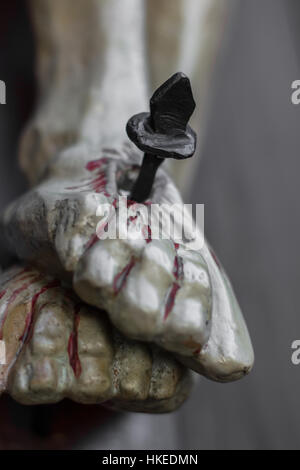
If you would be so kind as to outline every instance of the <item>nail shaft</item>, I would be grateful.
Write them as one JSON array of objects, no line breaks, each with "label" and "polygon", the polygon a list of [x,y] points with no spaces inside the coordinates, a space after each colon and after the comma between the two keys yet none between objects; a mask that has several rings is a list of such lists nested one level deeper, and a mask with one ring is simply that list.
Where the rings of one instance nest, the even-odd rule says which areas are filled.
[{"label": "nail shaft", "polygon": [[146,153],[144,155],[143,161],[139,175],[135,183],[131,194],[130,199],[139,203],[141,203],[148,199],[150,195],[151,191],[154,181],[156,173],[159,167],[164,160],[165,159]]}]

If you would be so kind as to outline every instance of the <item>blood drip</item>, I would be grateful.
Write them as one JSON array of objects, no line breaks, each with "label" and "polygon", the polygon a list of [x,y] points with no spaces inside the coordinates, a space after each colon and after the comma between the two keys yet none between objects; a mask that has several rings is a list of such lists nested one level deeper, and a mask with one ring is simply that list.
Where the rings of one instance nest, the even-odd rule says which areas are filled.
[{"label": "blood drip", "polygon": [[101,167],[108,162],[106,158],[102,158],[102,159],[91,161],[87,163],[86,168],[89,172],[93,172],[93,171],[97,170],[96,174],[96,178],[88,180],[88,181],[80,185],[66,188],[66,189],[71,190],[79,190],[82,192],[92,190],[97,193],[104,193],[107,197],[111,197],[106,191],[106,187],[107,181],[105,173]]},{"label": "blood drip", "polygon": [[18,295],[28,288],[33,284],[38,281],[41,280],[42,276],[40,275],[34,278],[29,282],[14,290],[8,300],[6,306],[2,319],[0,329],[0,340],[4,339],[3,338],[3,333],[4,327],[8,314],[10,305],[14,302]]},{"label": "blood drip", "polygon": [[19,339],[21,341],[24,343],[28,342],[31,336],[32,328],[34,317],[34,312],[36,304],[40,296],[46,292],[50,289],[60,286],[60,282],[58,280],[54,280],[47,284],[46,286],[42,287],[40,291],[35,294],[32,298],[30,311],[29,312],[26,317],[25,321],[25,325],[23,333]]},{"label": "blood drip", "polygon": [[135,261],[133,257],[132,257],[129,263],[124,267],[122,271],[115,276],[113,283],[114,290],[115,294],[118,294],[124,286],[126,282],[127,278],[135,264]]},{"label": "blood drip", "polygon": [[5,290],[1,292],[0,295],[0,300],[3,298],[6,293],[6,290]]},{"label": "blood drip", "polygon": [[172,286],[167,297],[166,303],[165,305],[164,322],[168,317],[174,305],[176,296],[180,288],[180,285],[178,281],[182,281],[184,277],[184,274],[182,258],[178,256],[177,251],[179,247],[178,243],[174,243],[175,251],[176,249],[176,254],[174,259],[173,274],[177,282],[173,282]]},{"label": "blood drip", "polygon": [[80,313],[81,304],[76,304],[74,310],[74,319],[73,330],[70,335],[68,343],[68,347],[69,363],[73,370],[75,377],[78,378],[81,374],[82,370],[81,363],[79,358],[78,349],[78,332],[80,320],[79,311]]}]

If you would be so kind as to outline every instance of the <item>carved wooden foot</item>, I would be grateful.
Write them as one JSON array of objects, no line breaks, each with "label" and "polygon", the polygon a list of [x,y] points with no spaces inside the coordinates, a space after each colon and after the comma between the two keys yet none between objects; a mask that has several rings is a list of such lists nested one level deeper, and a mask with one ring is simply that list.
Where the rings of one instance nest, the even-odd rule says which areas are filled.
[{"label": "carved wooden foot", "polygon": [[127,340],[111,326],[104,312],[96,311],[82,303],[69,288],[63,286],[61,282],[32,268],[20,267],[11,268],[0,277],[0,336],[6,346],[6,365],[0,365],[0,394],[6,392],[19,402],[25,404],[57,403],[65,397],[81,403],[104,404],[111,407],[133,411],[166,412],[177,408],[187,397],[190,387],[190,381],[186,369],[168,354],[154,346]]}]

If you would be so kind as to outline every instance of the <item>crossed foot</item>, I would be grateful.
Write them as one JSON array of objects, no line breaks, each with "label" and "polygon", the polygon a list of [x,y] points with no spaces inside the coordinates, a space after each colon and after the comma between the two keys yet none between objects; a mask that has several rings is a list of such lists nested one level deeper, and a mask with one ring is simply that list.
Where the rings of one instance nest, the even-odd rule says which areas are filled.
[{"label": "crossed foot", "polygon": [[[35,266],[38,271],[28,267],[25,274],[16,271],[17,277],[5,282],[11,271],[5,273],[0,308],[1,331],[8,343],[9,366],[2,366],[2,390],[7,390],[21,403],[36,403],[55,402],[67,396],[77,401],[98,403],[109,400],[129,409],[157,411],[169,411],[179,405],[188,394],[188,381],[185,366],[211,379],[225,382],[239,379],[249,372],[253,364],[253,351],[247,329],[227,276],[207,243],[198,252],[175,240],[151,239],[151,224],[144,226],[140,212],[127,220],[128,238],[103,239],[108,219],[98,209],[105,204],[114,214],[119,212],[119,196],[128,196],[138,171],[140,156],[129,144],[117,149],[105,149],[91,158],[91,152],[82,146],[75,147],[62,153],[48,170],[43,181],[7,209],[3,217],[3,231],[12,251],[29,266]],[[164,170],[159,169],[147,207],[153,203],[182,204],[179,194]],[[63,287],[40,272],[56,276],[67,288]],[[83,304],[70,293],[71,285]]]}]

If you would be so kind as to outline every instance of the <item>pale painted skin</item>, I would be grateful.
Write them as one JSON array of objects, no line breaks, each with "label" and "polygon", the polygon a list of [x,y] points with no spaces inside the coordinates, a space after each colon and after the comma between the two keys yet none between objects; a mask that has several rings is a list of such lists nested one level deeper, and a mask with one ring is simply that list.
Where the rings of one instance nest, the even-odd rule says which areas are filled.
[{"label": "pale painted skin", "polygon": [[[76,290],[82,290],[81,279],[88,278],[89,284],[82,293],[82,297],[99,306],[99,295],[95,301],[95,286],[100,287],[108,275],[105,265],[99,270],[91,257],[92,251],[86,251],[99,220],[95,214],[100,202],[108,201],[112,203],[117,190],[116,167],[122,167],[128,157],[130,163],[138,161],[132,148],[126,145],[125,125],[128,118],[138,112],[147,111],[150,92],[147,88],[149,64],[146,63],[144,26],[145,2],[138,0],[76,0],[31,0],[37,43],[37,67],[40,96],[36,114],[26,128],[21,144],[20,162],[31,183],[43,182],[13,205],[6,213],[4,223],[8,241],[20,258],[39,265],[45,272],[54,272],[71,284],[74,278]],[[241,313],[224,274],[217,266],[207,246],[199,253],[195,254],[194,268],[198,263],[207,279],[205,289],[210,291],[200,295],[192,312],[186,308],[189,328],[200,347],[185,348],[180,315],[176,317],[176,301],[165,322],[160,311],[156,307],[155,318],[161,321],[151,323],[148,329],[136,331],[134,321],[126,322],[127,315],[135,314],[145,318],[148,313],[141,290],[132,291],[123,320],[118,315],[126,301],[121,297],[135,279],[135,270],[130,272],[121,295],[112,297],[113,283],[111,278],[102,293],[111,318],[130,335],[161,342],[163,333],[165,347],[180,354],[180,360],[213,380],[230,381],[241,377],[250,370],[253,363],[253,352],[249,336]],[[198,111],[204,116],[203,98],[211,84],[210,76],[218,45],[222,35],[222,22],[224,3],[217,0],[174,0],[173,19],[166,8],[162,9],[162,3],[167,4],[168,0],[158,1],[156,11],[153,0],[149,0],[154,17],[151,44],[152,73],[159,86],[171,74],[181,70],[191,77],[196,70],[194,84],[198,86]],[[85,169],[87,162],[109,156],[111,171],[107,178],[109,197],[84,184],[93,179],[91,173]],[[159,175],[163,184],[155,186],[153,200],[163,203],[165,194],[170,202],[180,202],[180,198],[170,179],[161,171]],[[160,21],[167,22],[176,33],[176,37],[162,48],[155,27]],[[201,32],[195,56],[181,53],[197,31]],[[151,280],[151,296],[158,299],[163,268],[159,275]],[[191,165],[180,166],[177,170],[177,180],[184,186]],[[201,307],[210,304],[206,320],[199,324]],[[165,257],[168,251],[172,257],[172,247],[160,245],[156,250]],[[103,148],[108,146],[117,152],[112,159]],[[144,249],[139,254],[141,264],[148,257]],[[90,249],[98,256],[101,242]],[[170,51],[176,51],[169,71]],[[202,290],[199,282],[193,293]],[[166,276],[172,280],[169,265]],[[190,296],[186,295],[185,303],[190,305]],[[182,258],[187,259],[185,248],[179,248],[184,251]],[[43,28],[46,18],[48,28]],[[201,128],[205,129],[203,116]],[[158,38],[159,48],[154,46]],[[66,189],[77,186],[82,189]],[[120,267],[123,260],[117,258]],[[213,17],[212,24],[206,20]],[[202,75],[199,81],[199,69]]]},{"label": "pale painted skin", "polygon": [[17,401],[23,404],[55,403],[67,397],[79,403],[105,404],[111,407],[133,411],[154,412],[169,412],[181,405],[188,395],[191,383],[187,370],[170,355],[152,345],[148,345],[128,340],[118,333],[109,323],[104,313],[84,305],[71,290],[49,276],[45,276],[35,269],[20,266],[11,268],[0,276],[0,334],[6,345],[6,365],[0,365],[0,393],[8,393]]},{"label": "pale painted skin", "polygon": [[[49,178],[7,209],[4,220],[5,234],[12,247],[20,257],[60,276],[73,280],[75,290],[84,301],[106,310],[111,320],[126,336],[136,339],[154,342],[177,355],[178,359],[196,371],[214,380],[229,381],[241,378],[249,372],[253,364],[253,351],[246,326],[230,285],[222,269],[217,263],[206,243],[199,252],[189,250],[180,245],[176,250],[173,241],[157,240],[148,243],[144,240],[98,240],[95,236],[96,226],[100,219],[96,215],[99,204],[107,202],[113,205],[118,193],[123,192],[120,181],[125,173],[134,178],[136,174],[134,167],[141,157],[127,144],[117,150],[103,150],[98,159],[87,162],[87,167],[82,167],[82,155],[77,159],[69,153],[67,159],[64,153],[49,171]],[[181,203],[179,194],[168,176],[160,169],[150,198],[152,202]],[[177,280],[174,276],[174,262],[176,255],[182,259],[184,276],[167,312],[166,305],[172,287]],[[116,283],[125,268],[126,279],[116,290]],[[126,267],[132,258],[136,261],[126,273]]]}]

